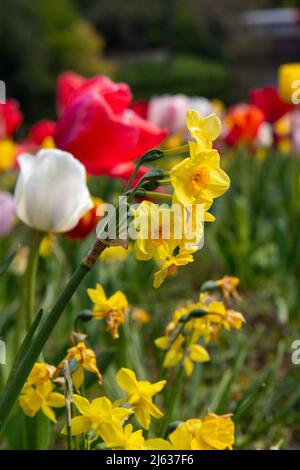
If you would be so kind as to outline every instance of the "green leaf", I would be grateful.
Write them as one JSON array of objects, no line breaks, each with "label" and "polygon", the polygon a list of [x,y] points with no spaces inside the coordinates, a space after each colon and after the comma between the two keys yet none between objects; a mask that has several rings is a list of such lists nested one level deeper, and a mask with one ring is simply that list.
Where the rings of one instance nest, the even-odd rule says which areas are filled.
[{"label": "green leaf", "polygon": [[24,355],[28,349],[31,344],[32,339],[41,321],[43,314],[43,309],[41,309],[36,316],[27,334],[24,339],[16,356],[13,365],[8,379],[8,383],[12,380],[15,374],[18,367],[23,359]]},{"label": "green leaf", "polygon": [[0,264],[0,277],[4,274],[12,262],[20,248],[19,246],[18,248],[13,251],[5,260],[4,262]]}]

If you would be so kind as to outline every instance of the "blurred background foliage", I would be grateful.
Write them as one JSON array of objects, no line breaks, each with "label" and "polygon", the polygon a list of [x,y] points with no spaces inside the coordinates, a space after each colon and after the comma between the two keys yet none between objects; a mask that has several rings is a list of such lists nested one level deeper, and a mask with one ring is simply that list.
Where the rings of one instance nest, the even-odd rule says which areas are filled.
[{"label": "blurred background foliage", "polygon": [[262,64],[266,64],[268,41],[259,41],[259,46],[239,25],[239,15],[243,10],[284,6],[300,6],[300,0],[253,0],[246,2],[239,0],[187,0],[183,2],[178,0],[153,0],[147,5],[139,0],[46,0],[0,0],[0,33],[1,47],[0,78],[6,82],[8,94],[19,99],[24,110],[27,124],[33,122],[42,115],[46,118],[54,117],[54,89],[57,75],[68,68],[88,76],[104,72],[115,79],[128,81],[133,88],[137,99],[167,92],[179,92],[211,98],[215,96],[228,102],[244,98],[249,84],[257,81],[256,67],[249,67],[249,58],[255,49],[258,58],[260,50]]},{"label": "blurred background foliage", "polygon": [[[28,122],[32,122],[42,117],[49,118],[54,116],[54,94],[57,75],[64,70],[71,69],[87,75],[111,72],[111,67],[102,58],[104,43],[102,36],[97,33],[92,24],[82,17],[73,3],[67,0],[2,0],[0,4],[0,40],[2,44],[0,74],[7,86],[7,95],[16,97],[20,102]],[[7,11],[12,11],[8,16]]]}]

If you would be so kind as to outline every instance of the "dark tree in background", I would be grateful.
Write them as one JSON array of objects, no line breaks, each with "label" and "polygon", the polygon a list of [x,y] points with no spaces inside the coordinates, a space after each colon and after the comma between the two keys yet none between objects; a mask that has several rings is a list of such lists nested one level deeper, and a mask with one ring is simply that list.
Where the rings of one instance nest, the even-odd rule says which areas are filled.
[{"label": "dark tree in background", "polygon": [[[28,123],[42,117],[54,117],[54,91],[57,75],[64,70],[71,69],[86,75],[106,73],[118,80],[128,81],[138,98],[166,92],[195,94],[210,97],[219,97],[227,102],[244,98],[246,88],[257,76],[255,68],[244,70],[243,59],[247,63],[249,53],[264,49],[263,40],[258,48],[252,41],[249,34],[239,27],[239,15],[243,10],[286,6],[300,6],[300,0],[183,0],[1,0],[0,5],[0,78],[6,82],[8,95],[19,98]],[[268,58],[266,53],[262,60],[267,64]],[[105,51],[106,60],[102,59]]]},{"label": "dark tree in background", "polygon": [[33,121],[42,117],[53,117],[55,112],[54,105],[54,92],[55,84],[58,73],[69,68],[85,74],[90,74],[110,71],[109,67],[104,62],[101,55],[104,43],[101,37],[89,22],[84,20],[73,3],[68,0],[1,0],[0,5],[0,41],[1,45],[0,64],[0,78],[5,81],[8,95],[18,98],[26,115],[27,120]]}]

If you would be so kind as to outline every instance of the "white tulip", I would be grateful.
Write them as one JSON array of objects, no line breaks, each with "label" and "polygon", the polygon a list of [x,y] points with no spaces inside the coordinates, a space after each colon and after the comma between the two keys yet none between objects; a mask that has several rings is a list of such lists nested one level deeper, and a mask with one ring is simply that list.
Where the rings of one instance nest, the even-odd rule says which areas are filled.
[{"label": "white tulip", "polygon": [[206,117],[211,114],[215,112],[215,110],[211,101],[210,102],[207,98],[201,97],[193,97],[189,98],[189,108],[197,110],[200,113],[201,117]]},{"label": "white tulip", "polygon": [[186,114],[189,107],[189,102],[188,97],[182,94],[173,95],[169,95],[156,96],[152,97],[149,102],[148,113],[148,120],[159,127],[168,128],[169,134],[182,133],[186,130]]},{"label": "white tulip", "polygon": [[35,155],[24,153],[18,159],[20,170],[15,191],[15,202],[17,215],[24,223],[38,230],[46,232],[61,233],[67,232],[75,227],[84,213],[94,206],[90,196],[86,182],[86,172],[84,166],[69,153],[56,149],[45,149],[40,151]]}]

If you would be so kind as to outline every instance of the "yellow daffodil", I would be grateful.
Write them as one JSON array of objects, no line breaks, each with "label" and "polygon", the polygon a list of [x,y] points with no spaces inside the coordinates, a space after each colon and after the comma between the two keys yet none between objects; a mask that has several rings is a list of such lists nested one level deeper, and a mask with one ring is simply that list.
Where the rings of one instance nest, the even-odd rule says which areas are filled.
[{"label": "yellow daffodil", "polygon": [[173,168],[170,174],[171,182],[174,189],[174,195],[178,201],[185,205],[200,204],[208,205],[212,203],[213,199],[222,195],[230,187],[230,180],[228,176],[220,167],[220,156],[216,150],[212,149],[199,152],[193,159],[187,158]]},{"label": "yellow daffodil", "polygon": [[201,436],[204,442],[211,446],[212,449],[224,450],[225,449],[232,449],[234,442],[234,424],[231,418],[232,414],[228,414],[219,416],[210,412],[204,419],[202,423],[201,432]]},{"label": "yellow daffodil", "polygon": [[166,381],[164,380],[152,384],[148,381],[138,381],[135,374],[131,369],[123,368],[119,370],[117,377],[117,383],[127,394],[127,401],[133,408],[136,418],[143,428],[149,429],[151,417],[159,418],[163,416],[163,414],[158,407],[153,404],[152,400],[153,396],[160,392],[165,387]]},{"label": "yellow daffodil", "polygon": [[219,416],[210,412],[203,420],[197,419],[191,419],[181,424],[170,434],[169,439],[175,450],[219,450],[232,449],[234,442],[234,424],[230,414]]},{"label": "yellow daffodil", "polygon": [[148,260],[154,257],[163,261],[176,247],[182,241],[183,231],[183,211],[179,205],[176,211],[164,206],[159,206],[148,201],[143,201],[135,212],[134,217],[134,222],[137,233],[137,238],[135,244],[135,253],[138,260]]},{"label": "yellow daffodil", "polygon": [[101,255],[101,262],[105,262],[109,263],[120,262],[124,260],[128,257],[128,255],[130,252],[130,245],[127,250],[125,248],[121,246],[116,246],[118,247],[109,247],[105,249]]},{"label": "yellow daffodil", "polygon": [[219,136],[221,132],[221,120],[215,113],[203,118],[202,119],[199,112],[192,109],[187,112],[187,126],[190,133],[196,142],[190,142],[191,157],[193,158],[194,155],[200,151],[212,148],[212,142],[216,140]]},{"label": "yellow daffodil", "polygon": [[154,274],[154,278],[153,285],[156,288],[160,287],[163,282],[167,276],[171,276],[175,274],[179,266],[183,266],[189,263],[194,261],[193,252],[189,251],[182,250],[176,255],[169,255],[166,259],[159,271]]},{"label": "yellow daffodil", "polygon": [[[107,397],[102,397],[94,399],[91,403],[84,397],[75,394],[73,397],[73,401],[81,416],[74,417],[71,421],[71,433],[75,436],[86,432],[91,429],[95,430],[96,436],[101,436],[104,440],[106,435],[105,429],[105,425],[117,426],[117,425],[125,420],[132,412],[132,410],[121,407],[115,407]],[[65,427],[62,431],[63,435],[67,433]]]},{"label": "yellow daffodil", "polygon": [[216,285],[220,287],[222,291],[222,293],[226,301],[229,302],[231,301],[231,297],[235,298],[237,300],[241,300],[241,298],[237,290],[237,287],[240,282],[240,281],[237,277],[231,276],[224,276],[224,277],[216,281]]},{"label": "yellow daffodil", "polygon": [[177,426],[177,428],[168,437],[172,445],[174,450],[191,450],[192,448],[192,435],[189,431],[188,427],[186,423],[182,423]]},{"label": "yellow daffodil", "polygon": [[59,368],[63,367],[64,361],[76,360],[77,364],[77,368],[72,374],[72,379],[76,389],[78,391],[84,380],[84,370],[92,373],[96,375],[99,383],[102,384],[102,377],[97,365],[95,352],[91,349],[87,348],[84,342],[80,342],[76,345],[68,349],[68,354],[64,359],[59,366]]},{"label": "yellow daffodil", "polygon": [[[182,324],[179,323],[185,315],[186,319],[184,326],[185,337],[189,337],[190,344],[195,344],[201,336],[203,337],[206,343],[218,340],[220,333],[223,327],[228,331],[232,329],[240,329],[246,321],[241,313],[231,309],[226,309],[224,303],[217,301],[206,293],[201,293],[198,302],[194,303],[189,302],[187,306],[178,309],[173,313],[172,320],[167,327],[164,336],[155,340],[156,346],[160,348],[168,351],[165,359],[167,364],[174,362],[175,366],[182,358],[182,346],[184,342],[184,337],[179,335],[176,342],[172,343],[174,336]],[[189,319],[189,314],[197,310],[204,312],[199,318],[193,316]],[[186,373],[191,369],[189,361],[186,362]],[[197,357],[197,352],[194,347],[193,357]],[[172,367],[172,365],[164,365],[167,367]],[[188,360],[192,357],[187,355]]]},{"label": "yellow daffodil", "polygon": [[135,251],[137,259],[142,260],[147,260],[154,258],[161,264],[161,268],[154,276],[154,287],[157,288],[161,285],[166,277],[176,273],[177,267],[185,265],[193,261],[192,254],[200,248],[203,235],[203,211],[201,211],[199,218],[198,212],[191,205],[191,211],[187,210],[184,206],[178,203],[170,208],[163,206],[158,206],[147,201],[143,201],[135,212],[135,225],[137,232],[137,238],[135,244]]},{"label": "yellow daffodil", "polygon": [[[300,76],[300,63],[290,63],[288,64],[284,64],[279,67],[278,75],[278,79],[279,93],[281,97],[285,102],[289,103],[293,103],[293,95],[299,90]],[[299,91],[297,94],[299,98]]]},{"label": "yellow daffodil", "polygon": [[49,233],[49,234],[46,235],[42,240],[39,251],[39,255],[44,258],[45,258],[49,257],[52,252],[54,246],[55,240],[55,239],[54,235]]},{"label": "yellow daffodil", "polygon": [[142,325],[149,323],[151,319],[150,315],[143,309],[139,308],[133,308],[131,314],[133,319],[138,323]]},{"label": "yellow daffodil", "polygon": [[142,434],[142,430],[133,431],[133,426],[130,424],[128,424],[123,428],[120,423],[106,423],[101,426],[101,434],[104,441],[106,449],[121,450],[139,450],[143,449],[144,442],[144,438]]},{"label": "yellow daffodil", "polygon": [[[40,377],[36,377],[37,382],[35,384],[30,381],[26,382],[19,398],[19,403],[24,412],[27,416],[34,417],[40,409],[48,419],[49,418],[52,422],[56,422],[56,418],[52,408],[61,407],[65,406],[65,400],[64,395],[53,391],[54,390],[54,386],[49,379],[45,379]],[[37,371],[38,376],[41,371]]]},{"label": "yellow daffodil", "polygon": [[225,303],[214,300],[202,293],[200,296],[199,302],[189,308],[190,311],[196,308],[207,310],[207,314],[201,318],[197,319],[191,320],[190,324],[185,325],[188,327],[194,328],[198,335],[203,336],[206,343],[218,340],[222,327],[229,331],[232,329],[240,329],[245,320],[241,313],[230,310],[226,310]]},{"label": "yellow daffodil", "polygon": [[129,423],[123,428],[120,423],[104,423],[101,427],[101,435],[105,443],[106,449],[121,450],[172,450],[172,446],[171,443],[164,439],[160,438],[154,438],[145,440],[142,434],[142,430],[133,431],[133,426]]},{"label": "yellow daffodil", "polygon": [[182,362],[185,372],[187,376],[191,375],[194,366],[193,362],[207,362],[211,359],[206,349],[201,345],[191,341],[187,342],[188,340],[182,335],[178,335],[178,336],[168,349],[169,341],[167,337],[163,337],[159,338],[155,341],[155,344],[162,349],[166,349],[168,348],[164,361],[163,366],[167,368],[173,367]]},{"label": "yellow daffodil", "polygon": [[231,309],[227,309],[225,313],[225,316],[222,321],[222,324],[226,330],[236,329],[240,330],[243,325],[246,321],[242,313],[236,311]]},{"label": "yellow daffodil", "polygon": [[100,284],[96,284],[96,289],[87,289],[87,293],[94,304],[93,311],[93,315],[95,319],[100,319],[105,318],[107,325],[107,329],[110,333],[114,339],[119,337],[118,328],[124,323],[125,319],[125,314],[128,308],[128,303],[125,295],[120,291],[115,292],[111,297],[107,297],[103,288]]},{"label": "yellow daffodil", "polygon": [[173,448],[172,444],[168,441],[164,439],[160,438],[152,438],[144,441],[143,448],[145,450],[173,450]]},{"label": "yellow daffodil", "polygon": [[0,140],[0,172],[5,171],[12,169],[15,165],[16,161],[16,155],[17,147],[14,143],[13,141],[4,139],[5,140]]},{"label": "yellow daffodil", "polygon": [[52,379],[56,370],[57,369],[53,366],[46,363],[35,363],[27,379],[27,385],[38,385],[48,381]]}]

